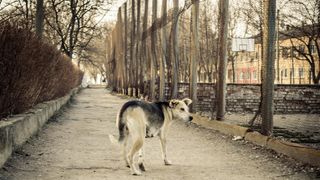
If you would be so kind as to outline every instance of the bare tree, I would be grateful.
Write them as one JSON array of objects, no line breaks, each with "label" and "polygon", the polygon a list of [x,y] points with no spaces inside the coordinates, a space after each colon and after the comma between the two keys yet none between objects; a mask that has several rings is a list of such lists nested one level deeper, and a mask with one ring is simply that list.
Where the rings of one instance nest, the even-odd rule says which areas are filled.
[{"label": "bare tree", "polygon": [[[159,73],[159,80],[160,78],[159,87],[159,100],[162,101],[164,100],[165,90],[165,63],[167,60],[167,44],[166,46],[167,42],[166,27],[164,26],[161,30],[161,41],[162,49],[161,47],[162,53],[162,57],[160,58]],[[162,10],[161,8],[162,13],[161,13],[163,18],[162,23],[165,24],[166,24],[167,20],[167,0],[162,0]]]},{"label": "bare tree", "polygon": [[189,83],[190,89],[190,96],[193,102],[191,106],[191,111],[194,112],[196,111],[197,97],[197,62],[199,58],[199,37],[198,39],[199,30],[198,32],[199,26],[199,1],[196,2],[195,1],[192,7],[192,32],[191,51],[192,57],[190,65],[190,85]]},{"label": "bare tree", "polygon": [[124,73],[125,83],[124,90],[124,94],[128,95],[129,79],[128,65],[129,65],[127,50],[128,46],[128,17],[127,13],[128,9],[127,7],[127,3],[126,1],[123,5],[124,19],[124,48]]},{"label": "bare tree", "polygon": [[[314,84],[320,84],[320,70],[316,70],[320,68],[320,23],[320,2],[317,0],[304,1],[300,0],[290,0],[291,9],[296,13],[284,14],[284,23],[289,30],[281,32],[286,36],[291,39],[292,49],[293,50],[292,55],[296,52],[299,54],[294,58],[304,61],[307,61],[310,66],[310,71],[312,76],[312,80]],[[318,68],[315,66],[319,66]],[[300,44],[300,46],[297,45]]]},{"label": "bare tree", "polygon": [[220,43],[219,50],[219,64],[218,62],[219,71],[217,87],[218,91],[217,92],[217,101],[218,99],[217,113],[216,117],[219,121],[224,119],[226,102],[226,70],[227,50],[228,20],[229,16],[228,11],[229,0],[220,0],[219,3],[219,45]]},{"label": "bare tree", "polygon": [[[56,44],[59,44],[61,50],[66,53],[69,57],[73,57],[74,54],[79,54],[83,47],[87,46],[95,35],[96,35],[95,30],[99,23],[99,21],[93,20],[98,16],[99,7],[103,5],[101,1],[96,1],[84,0],[80,1],[74,0],[67,1],[59,0],[50,0],[47,4],[47,15],[45,16],[45,20],[48,25],[50,29],[49,33],[53,33],[58,36],[54,39]],[[80,39],[80,35],[82,38]]]},{"label": "bare tree", "polygon": [[[145,76],[144,75],[146,74],[146,70],[147,66],[146,66],[148,59],[148,50],[147,43],[146,39],[141,39],[142,43],[141,49],[142,55],[142,59],[140,73],[140,81],[143,82],[140,86],[140,89],[143,94],[148,94],[146,91],[150,90],[144,86],[148,85],[147,84],[144,80]],[[143,32],[146,32],[148,27],[148,10],[149,0],[145,0],[144,3],[144,7],[143,24],[142,26]],[[141,36],[143,36],[142,34]]]},{"label": "bare tree", "polygon": [[[238,23],[240,19],[241,9],[237,7],[240,5],[231,5],[229,25],[229,39],[237,38],[236,37],[236,32]],[[231,41],[229,41],[228,44],[228,62],[231,62],[232,70],[232,82],[235,83],[235,79],[236,75],[235,70],[235,61],[238,54],[236,53],[238,52],[233,52],[231,48]]]},{"label": "bare tree", "polygon": [[264,36],[263,34],[265,44],[263,44],[264,48],[262,68],[262,77],[263,75],[262,82],[262,107],[261,111],[262,117],[262,123],[261,130],[262,134],[270,136],[272,135],[273,125],[273,111],[274,113],[273,107],[274,85],[274,66],[275,54],[274,50],[275,42],[275,30],[276,0],[264,0],[264,17],[263,30]]},{"label": "bare tree", "polygon": [[156,21],[157,17],[157,0],[153,0],[152,7],[152,21],[153,25],[152,26],[154,29],[151,34],[151,44],[152,56],[150,66],[150,77],[151,75],[150,82],[150,96],[151,100],[155,100],[155,84],[157,67],[156,66],[157,57],[156,46],[156,29],[157,29],[155,21]]},{"label": "bare tree", "polygon": [[141,36],[141,4],[141,0],[137,0],[137,32],[137,36],[135,40],[136,42],[136,67],[135,77],[136,81],[135,86],[136,92],[135,96],[138,97],[139,95],[138,89],[139,89],[141,83],[143,83],[144,82],[140,81],[139,74],[141,71],[141,53],[140,49],[141,50],[140,46],[141,46],[140,40]]},{"label": "bare tree", "polygon": [[172,58],[170,58],[172,62],[172,73],[171,84],[172,82],[171,89],[171,98],[177,98],[178,90],[178,82],[179,62],[179,40],[178,42],[179,36],[178,32],[179,26],[178,27],[179,13],[179,0],[173,0],[173,13],[172,17],[171,36],[171,41],[173,49],[172,53],[171,51]]},{"label": "bare tree", "polygon": [[36,26],[35,24],[36,29],[36,33],[39,38],[41,38],[43,33],[43,29],[44,17],[44,11],[43,0],[37,0],[36,9]]}]

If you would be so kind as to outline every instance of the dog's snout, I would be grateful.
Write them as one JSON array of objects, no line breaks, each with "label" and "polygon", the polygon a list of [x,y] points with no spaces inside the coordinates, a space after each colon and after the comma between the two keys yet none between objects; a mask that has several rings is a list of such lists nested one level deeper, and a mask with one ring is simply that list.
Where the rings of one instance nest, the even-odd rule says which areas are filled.
[{"label": "dog's snout", "polygon": [[193,117],[191,115],[189,118],[189,121],[192,121],[193,119]]}]

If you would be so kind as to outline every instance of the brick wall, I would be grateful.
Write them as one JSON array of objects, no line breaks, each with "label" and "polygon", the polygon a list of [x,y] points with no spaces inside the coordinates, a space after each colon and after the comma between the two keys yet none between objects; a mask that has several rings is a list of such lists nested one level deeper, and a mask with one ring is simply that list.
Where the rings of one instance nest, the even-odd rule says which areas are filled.
[{"label": "brick wall", "polygon": [[[275,113],[320,113],[320,85],[275,85],[274,102]],[[254,84],[227,84],[227,111],[234,112],[253,112],[258,110],[260,99],[260,85]],[[197,107],[198,111],[215,111],[215,84],[209,83],[198,83],[198,102]],[[178,97],[180,98],[189,97],[189,83],[179,83],[179,92]],[[166,98],[169,99],[170,92],[168,87],[166,87]]]}]

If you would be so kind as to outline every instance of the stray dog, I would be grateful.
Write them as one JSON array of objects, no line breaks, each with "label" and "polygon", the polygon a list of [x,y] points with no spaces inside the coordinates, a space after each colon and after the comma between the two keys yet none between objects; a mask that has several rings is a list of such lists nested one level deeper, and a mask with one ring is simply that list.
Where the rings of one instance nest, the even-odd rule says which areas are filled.
[{"label": "stray dog", "polygon": [[[186,122],[192,121],[193,117],[190,115],[188,105],[192,104],[192,100],[186,98],[182,100],[171,100],[168,102],[157,102],[151,103],[146,101],[140,100],[136,100],[130,101],[124,104],[118,113],[117,118],[116,125],[119,131],[119,136],[117,140],[113,135],[109,135],[110,141],[115,144],[120,144],[122,149],[123,157],[126,163],[127,167],[130,167],[132,175],[141,175],[141,171],[145,171],[144,163],[144,143],[145,137],[150,137],[159,136],[161,144],[162,156],[165,165],[171,165],[171,162],[167,158],[166,138],[168,131],[169,127],[173,119],[180,119]],[[138,165],[140,170],[135,167],[134,158],[137,152],[139,152]],[[127,153],[127,142],[130,135],[132,141],[131,145],[128,149],[131,150]]]}]

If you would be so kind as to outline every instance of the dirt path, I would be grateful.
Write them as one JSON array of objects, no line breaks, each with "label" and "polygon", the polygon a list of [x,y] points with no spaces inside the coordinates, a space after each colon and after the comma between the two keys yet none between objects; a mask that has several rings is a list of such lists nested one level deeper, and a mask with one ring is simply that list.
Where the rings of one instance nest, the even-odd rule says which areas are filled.
[{"label": "dirt path", "polygon": [[120,152],[118,148],[111,145],[108,138],[108,134],[116,134],[115,119],[118,109],[127,99],[111,95],[104,89],[84,89],[76,98],[70,107],[64,110],[61,115],[50,121],[39,134],[31,139],[19,150],[15,152],[11,158],[0,172],[0,179],[32,180],[37,179],[46,180],[67,179],[115,179],[119,180],[124,179],[185,179],[255,179],[311,179],[315,177],[315,173],[301,171],[295,169],[294,162],[288,158],[278,157],[270,152],[242,141],[232,141],[231,137],[225,136],[213,131],[198,127],[194,125],[188,126],[180,122],[173,123],[168,140],[168,157],[173,163],[172,167],[162,165],[160,146],[158,138],[146,139],[146,166],[147,170],[142,177],[131,176],[129,170],[121,159]]}]

